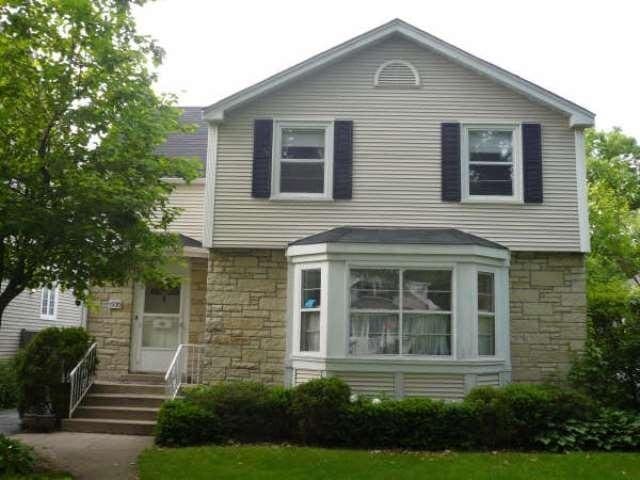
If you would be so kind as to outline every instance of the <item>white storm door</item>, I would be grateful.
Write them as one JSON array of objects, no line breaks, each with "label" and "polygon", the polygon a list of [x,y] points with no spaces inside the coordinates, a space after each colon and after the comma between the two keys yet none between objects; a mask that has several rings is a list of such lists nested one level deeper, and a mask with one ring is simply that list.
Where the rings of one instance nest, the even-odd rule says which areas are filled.
[{"label": "white storm door", "polygon": [[185,316],[188,292],[184,281],[181,285],[171,288],[165,288],[152,284],[143,285],[139,286],[136,296],[137,304],[135,320],[137,333],[134,346],[134,370],[144,372],[166,372],[178,345],[182,343],[185,327]]}]

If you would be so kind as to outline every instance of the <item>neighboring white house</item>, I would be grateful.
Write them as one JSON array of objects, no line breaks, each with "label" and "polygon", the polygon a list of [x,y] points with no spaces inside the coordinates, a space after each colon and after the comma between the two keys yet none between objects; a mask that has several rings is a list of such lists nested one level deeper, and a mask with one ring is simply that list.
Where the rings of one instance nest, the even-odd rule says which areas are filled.
[{"label": "neighboring white house", "polygon": [[86,317],[84,305],[76,305],[76,299],[70,291],[61,292],[58,288],[45,288],[41,289],[30,289],[26,290],[16,297],[5,309],[0,327],[0,358],[13,356],[18,350],[22,329],[32,332],[39,331],[48,327],[71,327],[84,326]]}]

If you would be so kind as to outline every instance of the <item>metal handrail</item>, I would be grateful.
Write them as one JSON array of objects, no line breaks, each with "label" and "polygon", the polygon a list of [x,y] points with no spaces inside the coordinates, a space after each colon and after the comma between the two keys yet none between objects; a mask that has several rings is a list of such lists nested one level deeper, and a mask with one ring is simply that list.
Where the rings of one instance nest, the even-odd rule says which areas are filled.
[{"label": "metal handrail", "polygon": [[177,348],[164,378],[165,382],[165,389],[166,395],[173,400],[178,394],[182,386],[186,384],[195,385],[201,383],[202,379],[201,366],[201,355],[202,345],[194,344],[180,344]]},{"label": "metal handrail", "polygon": [[69,418],[71,418],[75,410],[84,398],[86,394],[93,384],[95,379],[95,369],[97,357],[97,343],[93,343],[82,358],[70,373],[68,377],[70,385]]}]

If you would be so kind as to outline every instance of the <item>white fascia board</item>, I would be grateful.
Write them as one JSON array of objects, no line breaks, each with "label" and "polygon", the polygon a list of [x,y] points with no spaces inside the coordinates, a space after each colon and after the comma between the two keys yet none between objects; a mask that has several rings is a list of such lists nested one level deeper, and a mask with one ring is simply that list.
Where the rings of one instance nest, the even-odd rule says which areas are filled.
[{"label": "white fascia board", "polygon": [[206,173],[206,177],[204,201],[203,243],[204,248],[211,248],[213,245],[213,229],[215,209],[215,186],[217,162],[218,126],[216,123],[210,123],[208,127],[208,136]]},{"label": "white fascia board", "polygon": [[408,244],[342,243],[321,243],[309,245],[293,245],[287,248],[286,255],[289,259],[296,257],[319,258],[323,255],[342,254],[407,255],[459,255],[485,257],[509,262],[510,258],[510,253],[507,249],[485,247],[476,245],[442,245]]},{"label": "white fascia board", "polygon": [[237,106],[281,87],[294,80],[394,34],[402,35],[420,45],[431,49],[448,58],[536,101],[559,111],[569,116],[569,126],[579,128],[594,126],[595,115],[586,109],[493,64],[477,57],[421,30],[401,20],[396,19],[311,58],[232,95],[204,109],[204,119],[212,121],[222,121],[226,110]]}]

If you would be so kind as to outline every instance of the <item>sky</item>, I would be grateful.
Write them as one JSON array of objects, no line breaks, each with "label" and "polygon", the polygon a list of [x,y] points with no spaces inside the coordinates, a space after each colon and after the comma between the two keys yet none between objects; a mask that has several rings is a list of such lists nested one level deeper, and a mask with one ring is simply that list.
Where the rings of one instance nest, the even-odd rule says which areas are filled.
[{"label": "sky", "polygon": [[395,18],[400,18],[450,43],[527,79],[596,113],[596,128],[607,129],[617,126],[640,140],[640,0],[581,1],[549,0],[522,1],[478,0],[323,0],[319,1],[261,0],[157,0],[134,10],[139,30],[157,40],[166,52],[165,63],[159,68],[158,91],[177,94],[180,105],[205,106],[338,44]]}]

